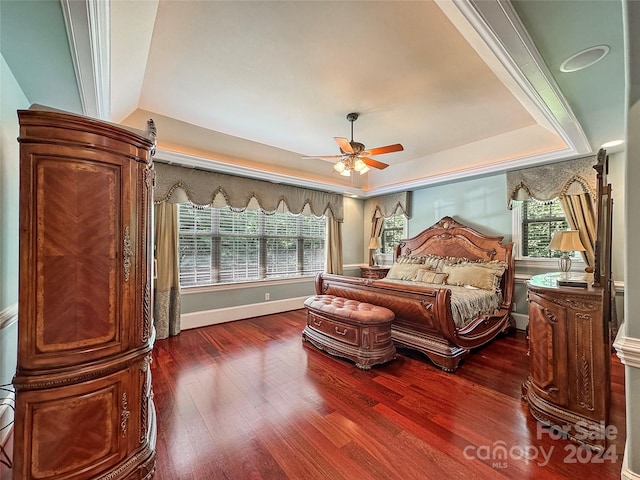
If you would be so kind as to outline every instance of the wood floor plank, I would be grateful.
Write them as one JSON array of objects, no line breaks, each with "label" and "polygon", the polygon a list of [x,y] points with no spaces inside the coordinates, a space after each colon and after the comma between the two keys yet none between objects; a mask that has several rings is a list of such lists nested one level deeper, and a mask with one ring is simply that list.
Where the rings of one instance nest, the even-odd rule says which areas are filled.
[{"label": "wood floor plank", "polygon": [[[156,342],[152,366],[154,394],[158,418],[157,465],[156,480],[258,479],[358,479],[528,479],[619,478],[625,434],[624,370],[616,357],[612,355],[612,394],[611,421],[620,431],[611,445],[618,458],[598,464],[592,457],[571,463],[572,443],[553,437],[531,417],[521,398],[521,385],[528,375],[527,345],[523,333],[503,336],[469,356],[454,375],[436,368],[420,353],[401,350],[398,359],[364,372],[347,360],[333,357],[300,340],[306,312],[300,310],[185,331],[176,337]],[[507,458],[495,457],[499,446],[506,446]],[[543,465],[542,453],[550,453],[551,462]]]}]

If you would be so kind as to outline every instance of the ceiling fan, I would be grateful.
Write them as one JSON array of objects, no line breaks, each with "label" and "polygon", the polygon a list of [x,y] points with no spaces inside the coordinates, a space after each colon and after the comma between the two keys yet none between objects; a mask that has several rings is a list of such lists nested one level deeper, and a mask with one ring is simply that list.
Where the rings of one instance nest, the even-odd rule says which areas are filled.
[{"label": "ceiling fan", "polygon": [[404,147],[400,144],[394,144],[366,150],[364,144],[353,141],[353,122],[358,119],[359,113],[349,113],[346,117],[351,124],[351,140],[341,137],[333,137],[340,149],[341,155],[303,157],[303,159],[329,159],[340,158],[334,166],[334,170],[345,176],[350,176],[353,170],[362,174],[366,173],[371,167],[382,170],[390,165],[368,157],[395,152],[402,151]]}]

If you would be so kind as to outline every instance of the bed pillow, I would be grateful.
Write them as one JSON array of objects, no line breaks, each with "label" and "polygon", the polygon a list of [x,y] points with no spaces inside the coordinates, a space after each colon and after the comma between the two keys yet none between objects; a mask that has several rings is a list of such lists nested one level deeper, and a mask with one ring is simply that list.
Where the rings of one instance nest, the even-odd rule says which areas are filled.
[{"label": "bed pillow", "polygon": [[424,265],[416,263],[399,263],[395,262],[392,266],[387,274],[385,278],[387,279],[408,280],[413,280],[416,274],[418,269],[425,269]]},{"label": "bed pillow", "polygon": [[496,291],[499,285],[500,280],[504,270],[500,266],[494,265],[489,266],[484,263],[462,263],[460,264],[443,266],[443,272],[449,274],[446,280],[447,284],[464,286],[468,285],[482,289]]},{"label": "bed pillow", "polygon": [[439,272],[436,272],[426,268],[420,268],[416,273],[412,281],[421,282],[435,284],[445,284],[447,278],[447,274]]}]

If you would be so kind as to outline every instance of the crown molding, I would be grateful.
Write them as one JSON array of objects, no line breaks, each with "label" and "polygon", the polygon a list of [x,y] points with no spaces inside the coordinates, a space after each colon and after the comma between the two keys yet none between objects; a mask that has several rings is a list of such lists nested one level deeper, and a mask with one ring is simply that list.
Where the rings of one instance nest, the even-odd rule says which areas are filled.
[{"label": "crown molding", "polygon": [[162,149],[157,149],[154,159],[161,162],[251,178],[267,181],[277,184],[279,183],[348,195],[355,195],[359,198],[366,198],[386,194],[417,189],[429,186],[482,176],[500,173],[510,170],[567,159],[571,152],[565,150],[542,154],[499,163],[432,176],[366,190],[329,183],[323,180],[312,180],[285,174],[272,172],[254,167],[249,167],[231,164],[211,158]]},{"label": "crown molding", "polygon": [[256,168],[226,163],[212,158],[199,156],[162,149],[157,149],[154,159],[164,163],[175,164],[187,167],[195,168],[271,182],[275,184],[281,183],[298,187],[303,187],[317,190],[337,193],[347,195],[356,195],[359,197],[363,197],[367,196],[367,192],[362,189],[333,184],[323,181],[312,180],[285,174],[273,172]]},{"label": "crown molding", "polygon": [[83,1],[69,0],[61,0],[61,4],[75,73],[84,115],[105,120],[110,120],[110,3],[102,0],[87,0]]},{"label": "crown molding", "polygon": [[[592,152],[591,146],[581,126],[554,78],[541,56],[510,2],[495,0],[461,0],[454,2],[437,2],[443,10],[460,30],[459,22],[456,22],[452,10],[456,9],[464,18],[493,54],[520,90],[514,94],[526,95],[528,99],[544,117],[552,128],[568,145],[572,154],[586,154]],[[499,78],[504,78],[500,73],[496,72]]]}]

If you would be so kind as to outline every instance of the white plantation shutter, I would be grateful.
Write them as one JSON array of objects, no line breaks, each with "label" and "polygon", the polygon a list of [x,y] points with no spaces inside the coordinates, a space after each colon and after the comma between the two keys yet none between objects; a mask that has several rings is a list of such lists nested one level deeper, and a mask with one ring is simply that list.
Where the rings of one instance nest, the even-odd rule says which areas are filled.
[{"label": "white plantation shutter", "polygon": [[211,283],[211,257],[212,247],[211,228],[212,222],[210,209],[179,209],[179,259],[180,285],[189,286]]},{"label": "white plantation shutter", "polygon": [[260,210],[250,210],[238,211],[231,208],[195,207],[189,204],[180,204],[179,209],[179,220],[180,278],[181,286],[190,286],[260,280],[270,278],[311,275],[324,270],[326,221],[323,217],[293,215],[287,212],[265,213]]}]

